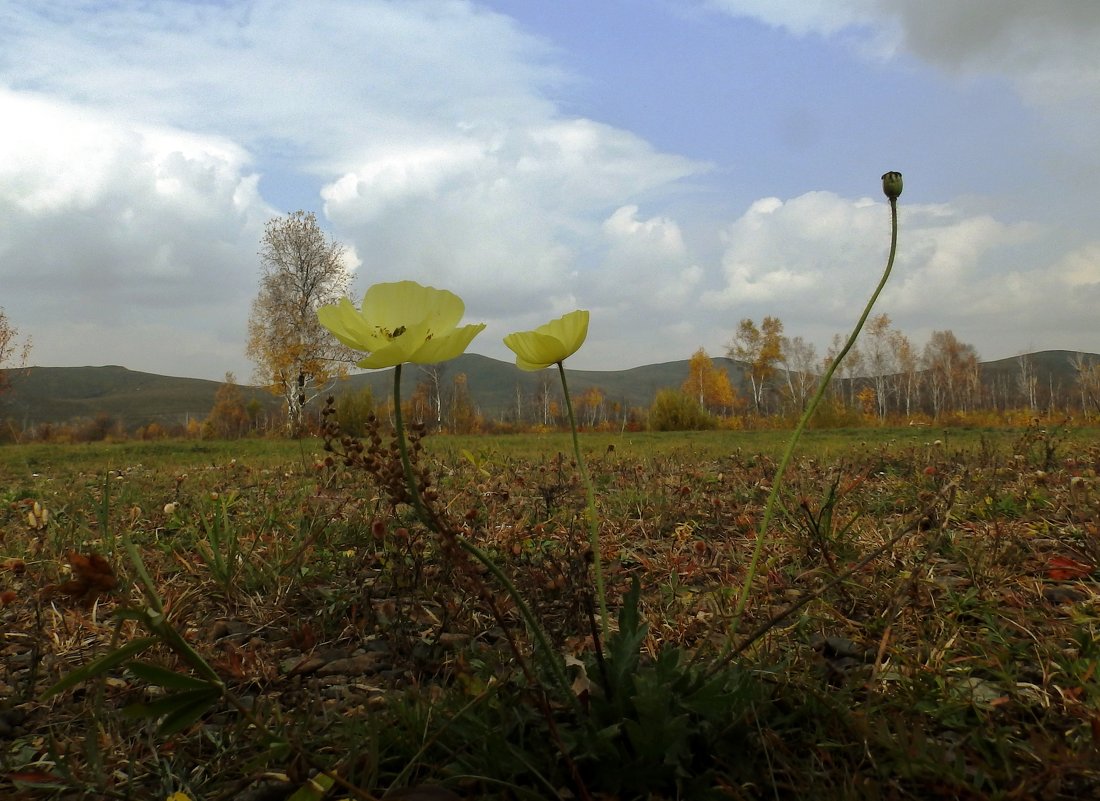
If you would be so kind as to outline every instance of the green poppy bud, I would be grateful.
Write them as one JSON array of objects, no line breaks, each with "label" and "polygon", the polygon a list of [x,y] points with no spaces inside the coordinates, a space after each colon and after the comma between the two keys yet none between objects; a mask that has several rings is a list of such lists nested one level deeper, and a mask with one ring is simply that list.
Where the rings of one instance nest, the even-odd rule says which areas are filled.
[{"label": "green poppy bud", "polygon": [[903,178],[901,172],[891,171],[882,175],[883,189],[884,193],[888,199],[892,201],[897,199],[901,194],[903,190]]}]

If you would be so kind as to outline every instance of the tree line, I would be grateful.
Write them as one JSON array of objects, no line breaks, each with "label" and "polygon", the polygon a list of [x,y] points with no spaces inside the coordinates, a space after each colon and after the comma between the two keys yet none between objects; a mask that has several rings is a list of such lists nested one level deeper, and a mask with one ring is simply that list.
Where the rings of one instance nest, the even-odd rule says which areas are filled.
[{"label": "tree line", "polygon": [[[1095,356],[1076,354],[1067,359],[1066,369],[1041,371],[1035,355],[1018,355],[1010,368],[984,369],[974,345],[960,341],[951,330],[934,331],[920,348],[905,333],[894,327],[888,314],[879,314],[869,320],[858,342],[842,362],[828,396],[834,410],[881,422],[941,421],[947,418],[979,414],[1078,415],[1090,420],[1100,414],[1100,363]],[[752,410],[757,415],[790,415],[800,413],[817,387],[817,381],[843,344],[839,334],[835,336],[826,352],[819,357],[814,346],[798,336],[789,338],[783,335],[783,323],[776,317],[766,317],[758,327],[752,319],[743,319],[727,348],[727,355],[745,363]]]}]

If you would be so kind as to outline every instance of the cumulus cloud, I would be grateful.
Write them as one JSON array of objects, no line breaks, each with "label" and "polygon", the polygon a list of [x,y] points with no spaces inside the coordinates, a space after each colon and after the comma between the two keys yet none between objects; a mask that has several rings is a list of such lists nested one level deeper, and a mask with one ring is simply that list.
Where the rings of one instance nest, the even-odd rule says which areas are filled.
[{"label": "cumulus cloud", "polygon": [[720,308],[736,308],[749,304],[756,306],[779,303],[796,303],[807,308],[815,307],[833,315],[850,301],[852,288],[881,249],[882,206],[869,200],[847,201],[830,192],[811,192],[785,202],[775,197],[758,200],[724,232],[726,247],[721,258],[725,284],[720,290],[710,291],[703,298],[708,306]]},{"label": "cumulus cloud", "polygon": [[637,216],[639,209],[637,205],[627,205],[619,208],[603,222],[603,229],[609,240],[620,246],[628,257],[646,257],[655,253],[658,257],[680,259],[685,254],[685,247],[679,226],[672,220],[664,217],[652,218],[648,220],[639,220]]},{"label": "cumulus cloud", "polygon": [[1083,290],[1095,293],[1100,290],[1100,243],[1090,243],[1065,255],[1056,266],[1055,271],[1061,282],[1067,286],[1079,290]]},{"label": "cumulus cloud", "polygon": [[[201,307],[211,327],[202,336],[236,335],[254,280],[256,243],[269,210],[257,193],[257,176],[250,171],[246,153],[220,138],[130,123],[83,108],[24,93],[0,90],[0,115],[15,123],[0,128],[0,213],[5,223],[0,236],[0,282],[13,317],[50,321],[34,329],[35,358],[45,363],[66,363],[73,359],[92,364],[114,359],[93,337],[61,332],[84,323],[108,324],[119,330],[156,320],[160,326],[172,319],[184,330],[199,335],[195,308]],[[167,350],[179,350],[179,335],[162,340]],[[157,340],[131,339],[153,350]],[[149,369],[156,367],[147,358],[135,362]]]},{"label": "cumulus cloud", "polygon": [[707,5],[712,8],[739,16],[753,17],[773,26],[783,28],[798,36],[813,34],[831,35],[873,19],[876,5],[875,0],[708,0]]},{"label": "cumulus cloud", "polygon": [[702,268],[693,262],[693,255],[686,246],[679,224],[667,217],[639,219],[637,205],[628,205],[618,209],[603,222],[603,232],[608,244],[608,251],[597,276],[606,297],[617,297],[619,306],[630,310],[634,314],[643,309],[658,309],[669,314],[681,311],[694,300],[703,272]]},{"label": "cumulus cloud", "polygon": [[495,316],[513,308],[548,309],[556,298],[573,290],[590,241],[600,233],[591,216],[627,197],[641,196],[702,168],[684,158],[659,153],[638,137],[588,119],[537,121],[488,140],[471,136],[403,148],[391,146],[324,187],[325,212],[339,231],[360,244],[369,281],[426,275],[462,289],[468,307]]}]

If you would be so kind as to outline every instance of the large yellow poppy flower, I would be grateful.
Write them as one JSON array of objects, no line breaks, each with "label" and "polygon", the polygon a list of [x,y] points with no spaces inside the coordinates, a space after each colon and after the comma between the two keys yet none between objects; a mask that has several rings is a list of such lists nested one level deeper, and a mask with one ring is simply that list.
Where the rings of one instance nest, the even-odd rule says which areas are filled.
[{"label": "large yellow poppy flower", "polygon": [[317,312],[319,321],[340,341],[351,348],[370,354],[357,363],[359,367],[370,369],[391,367],[404,363],[431,364],[449,360],[462,354],[476,335],[485,327],[484,323],[457,327],[464,313],[464,302],[452,292],[421,285],[412,281],[373,284],[365,293],[360,311],[345,297],[336,304],[323,306]]},{"label": "large yellow poppy flower", "polygon": [[504,344],[517,355],[516,363],[519,368],[530,371],[539,370],[561,362],[574,353],[583,345],[587,335],[590,313],[586,310],[575,310],[532,331],[516,332],[504,337]]}]

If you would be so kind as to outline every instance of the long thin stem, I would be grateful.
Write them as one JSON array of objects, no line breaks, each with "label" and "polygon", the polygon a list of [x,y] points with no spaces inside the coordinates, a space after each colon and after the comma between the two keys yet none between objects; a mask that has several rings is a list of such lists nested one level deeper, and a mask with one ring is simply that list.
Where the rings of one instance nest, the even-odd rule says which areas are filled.
[{"label": "long thin stem", "polygon": [[592,554],[593,571],[601,620],[601,629],[602,641],[607,642],[609,621],[603,577],[599,537],[599,529],[594,488],[587,470],[580,448],[577,427],[563,363],[559,361],[557,365],[559,372],[572,434],[575,457],[580,475],[586,489],[586,514],[589,530],[590,550]]},{"label": "long thin stem", "polygon": [[[543,652],[563,696],[576,702],[563,666],[544,631],[524,598],[506,575],[485,552],[461,536],[455,535],[455,540],[460,547],[486,567],[505,589],[516,605],[518,611],[528,626]],[[395,367],[393,395],[395,430],[407,491],[415,513],[420,521],[438,534],[443,535],[439,522],[424,503],[419,491],[408,452],[401,408],[400,387],[401,363]]]},{"label": "long thin stem", "polygon": [[517,610],[527,625],[542,651],[562,695],[577,706],[577,700],[571,689],[563,664],[545,632],[522,595],[500,567],[482,550],[464,538],[458,536],[457,544],[481,563],[501,584],[516,605]]},{"label": "long thin stem", "polygon": [[896,198],[891,197],[891,243],[886,267],[881,278],[844,346],[834,358],[822,378],[816,391],[801,417],[788,443],[774,477],[745,579],[734,615],[733,627],[730,634],[731,642],[748,600],[785,474],[792,458],[795,447],[822,398],[838,366],[853,346],[892,271],[896,253],[898,231]]},{"label": "long thin stem", "polygon": [[418,517],[425,523],[430,525],[429,517],[420,495],[412,468],[407,446],[401,406],[400,387],[402,364],[395,366],[393,396],[395,429],[396,437],[410,501]]}]

